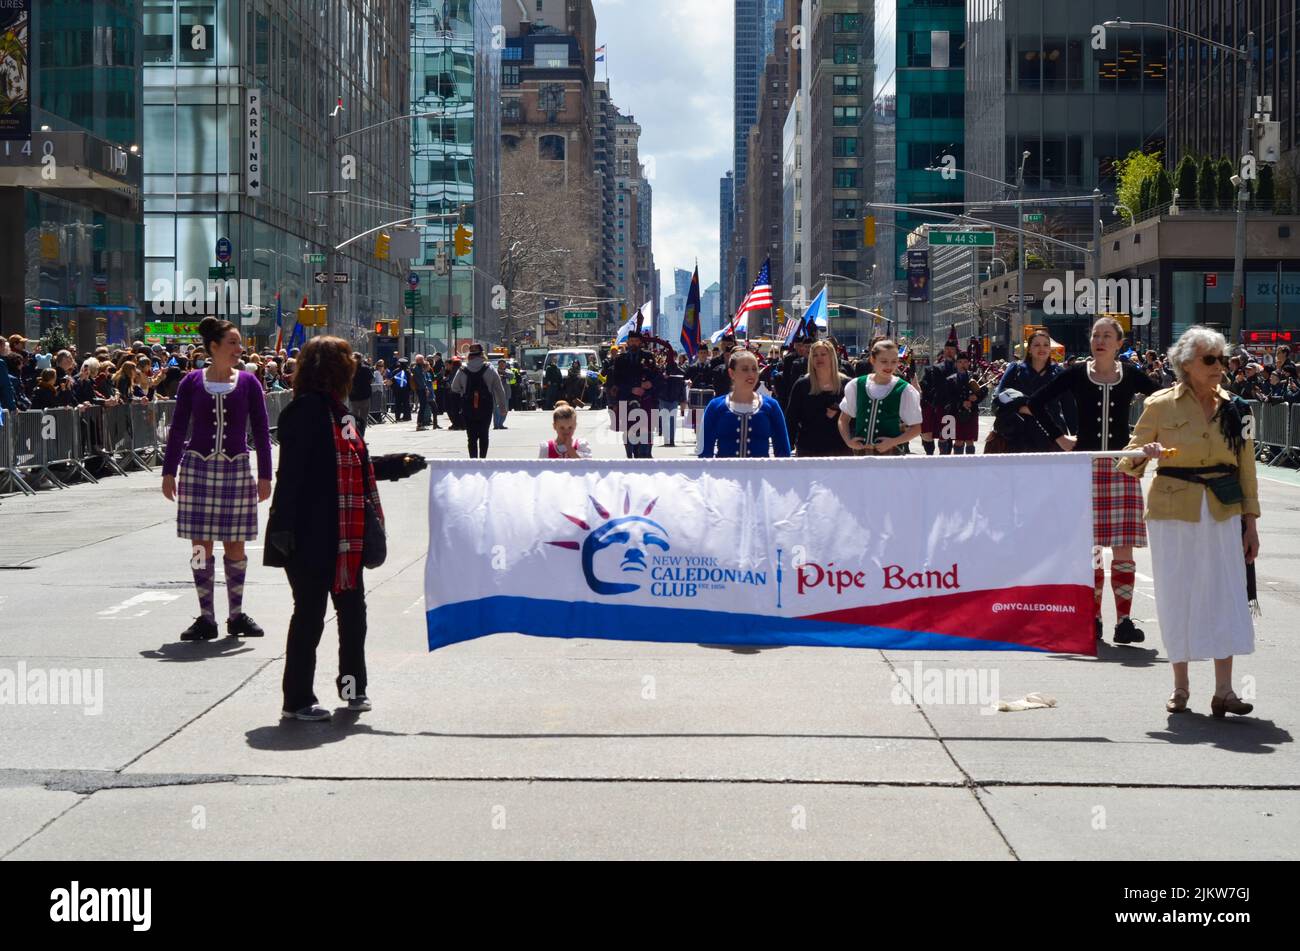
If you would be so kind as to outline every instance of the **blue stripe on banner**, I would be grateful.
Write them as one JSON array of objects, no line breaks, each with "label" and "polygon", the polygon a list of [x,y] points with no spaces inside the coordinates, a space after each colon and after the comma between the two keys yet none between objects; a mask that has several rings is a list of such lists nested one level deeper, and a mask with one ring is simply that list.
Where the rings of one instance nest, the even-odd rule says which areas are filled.
[{"label": "blue stripe on banner", "polygon": [[1025,651],[1043,653],[1051,652],[1014,643],[813,620],[733,613],[657,608],[635,605],[601,604],[499,596],[441,606],[427,612],[429,651],[497,633],[516,633],[541,637],[682,643],[732,644],[750,646],[798,646],[914,650]]}]

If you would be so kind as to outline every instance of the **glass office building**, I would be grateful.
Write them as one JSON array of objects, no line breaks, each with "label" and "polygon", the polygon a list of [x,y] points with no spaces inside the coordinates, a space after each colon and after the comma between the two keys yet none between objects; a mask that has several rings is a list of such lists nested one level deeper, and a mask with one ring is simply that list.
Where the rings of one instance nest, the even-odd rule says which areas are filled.
[{"label": "glass office building", "polygon": [[[441,246],[451,261],[458,218],[432,219],[420,222],[420,256],[412,265],[421,278],[420,306],[415,316],[416,350],[448,352],[456,338],[493,337],[498,330],[499,315],[491,306],[499,259],[500,127],[500,88],[501,56],[492,47],[492,30],[500,16],[500,5],[480,0],[411,0],[411,113],[440,112],[441,116],[415,119],[412,124],[410,200],[414,216],[456,214],[464,207],[464,224],[474,233],[474,247],[468,255],[456,259],[448,275],[438,276],[433,269]],[[454,334],[450,316],[461,320]]]},{"label": "glass office building", "polygon": [[[876,156],[875,199],[903,204],[962,201],[964,192],[960,172],[950,178],[926,169],[940,166],[949,155],[958,169],[964,169],[965,0],[876,0],[873,30],[873,149]],[[891,299],[894,283],[906,280],[902,264],[908,234],[923,222],[935,222],[935,218],[900,212],[894,215],[878,215],[877,242],[882,250],[874,284],[885,300]]]},{"label": "glass office building", "polygon": [[26,52],[30,126],[0,131],[0,305],[0,330],[36,339],[58,326],[84,350],[103,342],[124,342],[136,334],[142,313],[141,140],[141,24],[139,3],[128,0],[44,0],[30,5],[30,17],[14,37]]},{"label": "glass office building", "polygon": [[[966,154],[971,168],[1000,182],[1014,181],[1023,150],[1031,153],[1025,169],[1026,194],[1087,194],[1095,187],[1112,194],[1115,188],[1114,161],[1135,149],[1163,151],[1166,127],[1166,35],[1164,30],[1111,31],[1105,50],[1091,49],[1092,27],[1118,15],[1114,0],[1081,0],[1066,5],[1049,0],[970,0],[967,11],[969,44],[966,109]],[[1134,0],[1123,4],[1123,16],[1134,21],[1166,22],[1165,0]],[[972,178],[965,183],[968,200],[1004,198],[1003,187]]]},{"label": "glass office building", "polygon": [[262,343],[275,340],[276,294],[284,308],[286,335],[299,302],[333,303],[329,330],[363,346],[374,321],[400,315],[406,263],[378,261],[374,237],[355,242],[335,256],[333,295],[323,281],[328,266],[315,258],[346,239],[405,216],[410,200],[408,162],[395,159],[406,154],[411,136],[407,115],[409,0],[144,0],[145,292],[158,319],[183,300],[185,281],[208,279],[219,237],[232,243],[231,276],[241,281],[237,309],[261,308],[244,318],[244,333]]}]

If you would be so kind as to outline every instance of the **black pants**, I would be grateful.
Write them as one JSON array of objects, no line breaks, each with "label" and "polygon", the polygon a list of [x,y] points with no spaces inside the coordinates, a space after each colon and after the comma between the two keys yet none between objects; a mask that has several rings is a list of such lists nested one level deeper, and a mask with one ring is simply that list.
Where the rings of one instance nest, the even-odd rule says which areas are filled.
[{"label": "black pants", "polygon": [[313,688],[317,650],[323,631],[327,605],[332,598],[337,615],[339,642],[339,675],[336,681],[336,688],[342,700],[366,696],[367,680],[364,647],[367,630],[366,607],[363,583],[364,568],[359,574],[355,590],[334,594],[330,591],[332,576],[322,578],[319,574],[287,568],[286,572],[293,593],[294,609],[289,628],[283,679],[284,710],[295,711],[318,703]]},{"label": "black pants", "polygon": [[409,391],[398,391],[395,396],[395,417],[397,421],[410,421],[411,417],[411,397]]},{"label": "black pants", "polygon": [[483,459],[487,458],[490,437],[493,421],[491,417],[481,420],[475,420],[467,417],[465,421],[468,443],[469,459]]}]

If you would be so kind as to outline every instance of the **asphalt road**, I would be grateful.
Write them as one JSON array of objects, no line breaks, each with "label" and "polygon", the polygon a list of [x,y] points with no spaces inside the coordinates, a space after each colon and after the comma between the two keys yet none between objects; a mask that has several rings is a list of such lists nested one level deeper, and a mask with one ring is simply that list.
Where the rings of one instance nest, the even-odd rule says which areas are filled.
[{"label": "asphalt road", "polygon": [[[0,501],[0,677],[87,671],[80,705],[0,702],[0,857],[14,859],[420,858],[424,857],[1122,859],[1295,859],[1300,851],[1300,764],[1291,734],[1300,711],[1296,620],[1300,605],[1300,483],[1292,473],[1264,473],[1258,650],[1237,664],[1257,703],[1258,717],[1215,722],[1207,713],[1214,680],[1208,664],[1193,666],[1193,713],[1171,718],[1162,709],[1171,681],[1155,622],[1149,559],[1140,551],[1136,613],[1149,635],[1143,647],[1105,647],[1098,658],[782,648],[747,653],[710,647],[496,636],[427,654],[422,590],[428,479],[381,486],[391,529],[389,564],[368,575],[372,713],[316,724],[279,722],[283,646],[291,605],[283,572],[261,567],[256,545],[246,587],[246,608],[269,631],[266,640],[179,644],[177,637],[197,611],[183,542],[155,471]],[[922,671],[962,671],[1010,700],[1038,690],[1058,699],[1056,708],[990,715],[976,704],[917,703],[895,687]],[[421,451],[432,459],[465,457],[464,435],[401,424],[371,428],[374,451]],[[492,442],[497,457],[534,456],[550,425],[541,413],[514,415]],[[582,413],[582,428],[602,458],[623,455],[600,413]],[[323,640],[316,686],[325,700],[334,669],[332,621]]]}]

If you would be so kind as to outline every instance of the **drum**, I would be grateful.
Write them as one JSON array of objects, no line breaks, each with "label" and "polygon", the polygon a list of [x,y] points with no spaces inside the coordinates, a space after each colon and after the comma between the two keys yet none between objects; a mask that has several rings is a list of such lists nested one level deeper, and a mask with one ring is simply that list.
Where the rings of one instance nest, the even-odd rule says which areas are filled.
[{"label": "drum", "polygon": [[703,415],[705,410],[715,397],[715,391],[709,388],[701,389],[692,388],[688,390],[687,397],[688,410],[686,420],[687,427],[698,431],[701,427]]}]

